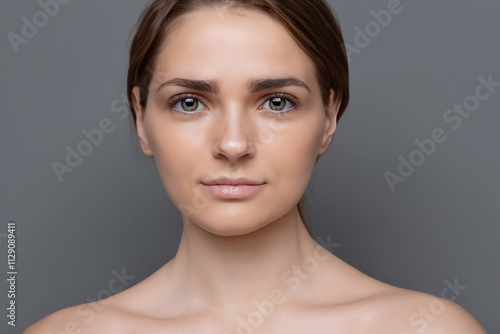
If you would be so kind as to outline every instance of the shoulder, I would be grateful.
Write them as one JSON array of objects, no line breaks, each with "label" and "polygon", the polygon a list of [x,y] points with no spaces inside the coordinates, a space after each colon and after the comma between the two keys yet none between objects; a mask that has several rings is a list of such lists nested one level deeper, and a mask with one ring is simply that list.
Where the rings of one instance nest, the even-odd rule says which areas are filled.
[{"label": "shoulder", "polygon": [[[327,319],[327,325],[340,324],[346,328],[345,332],[356,333],[371,333],[375,332],[405,334],[413,333],[436,334],[450,333],[459,334],[486,334],[485,330],[471,314],[458,304],[447,299],[438,297],[427,293],[401,288],[385,283],[367,275],[339,259],[335,257],[336,262],[332,261],[331,269],[325,275],[329,278],[323,281],[323,291],[333,291],[326,294],[329,301],[323,314]],[[333,281],[331,277],[337,277]]]},{"label": "shoulder", "polygon": [[377,320],[381,325],[386,326],[391,329],[396,329],[403,333],[411,333],[415,332],[429,334],[447,333],[462,334],[486,334],[485,330],[471,314],[458,304],[446,299],[422,292],[399,288],[390,286],[382,292],[374,296],[372,302],[381,311],[377,313]]},{"label": "shoulder", "polygon": [[109,305],[106,305],[105,300],[69,307],[58,311],[47,316],[33,324],[24,331],[23,334],[40,334],[63,333],[77,333],[81,334],[107,332],[108,333],[122,333],[125,328],[120,328],[120,324],[124,324],[130,317],[123,311]]},{"label": "shoulder", "polygon": [[[121,333],[129,333],[142,327],[148,318],[148,314],[140,313],[140,306],[147,305],[148,299],[153,294],[145,283],[148,279],[139,283],[113,295],[107,298],[66,308],[53,313],[36,322],[26,329],[22,334],[50,334],[61,333],[68,334],[72,333],[85,334],[108,333],[106,334]],[[126,280],[128,276],[122,270],[121,277]]]}]

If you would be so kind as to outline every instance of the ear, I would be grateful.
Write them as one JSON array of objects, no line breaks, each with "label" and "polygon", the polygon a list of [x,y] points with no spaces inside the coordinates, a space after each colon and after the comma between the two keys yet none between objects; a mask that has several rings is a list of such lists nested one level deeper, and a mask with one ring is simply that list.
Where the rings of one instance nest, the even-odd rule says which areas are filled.
[{"label": "ear", "polygon": [[145,129],[144,124],[144,113],[145,111],[140,102],[141,100],[141,94],[139,86],[135,86],[132,91],[132,96],[134,109],[136,114],[136,124],[137,132],[140,142],[140,144],[144,154],[147,156],[153,157],[154,155],[147,138]]},{"label": "ear", "polygon": [[327,151],[330,144],[336,131],[337,125],[337,118],[340,107],[341,101],[340,99],[336,99],[336,92],[331,88],[330,95],[329,104],[325,107],[326,119],[325,125],[325,129],[321,146],[317,156],[323,155]]}]

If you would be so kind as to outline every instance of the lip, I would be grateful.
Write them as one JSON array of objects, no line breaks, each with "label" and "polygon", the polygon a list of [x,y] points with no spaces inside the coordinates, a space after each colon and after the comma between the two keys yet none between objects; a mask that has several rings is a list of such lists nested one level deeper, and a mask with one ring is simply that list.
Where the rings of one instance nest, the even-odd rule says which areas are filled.
[{"label": "lip", "polygon": [[264,182],[260,182],[250,179],[242,177],[234,179],[233,178],[221,177],[207,182],[203,182],[201,183],[208,186],[221,185],[230,185],[234,186],[245,185],[261,185],[265,184]]},{"label": "lip", "polygon": [[246,178],[239,178],[235,179],[227,178],[220,178],[206,182],[202,182],[203,187],[207,192],[216,197],[226,199],[242,199],[247,198],[255,194],[265,187],[265,183],[256,181]]}]

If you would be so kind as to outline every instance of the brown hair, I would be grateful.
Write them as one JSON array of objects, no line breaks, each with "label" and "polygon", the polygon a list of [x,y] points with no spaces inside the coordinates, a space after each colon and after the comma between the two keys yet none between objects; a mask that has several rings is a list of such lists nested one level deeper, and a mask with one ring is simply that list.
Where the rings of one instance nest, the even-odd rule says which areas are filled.
[{"label": "brown hair", "polygon": [[[140,87],[141,105],[144,109],[147,103],[148,91],[152,78],[156,57],[160,47],[169,28],[175,20],[188,13],[207,6],[218,6],[243,7],[247,9],[265,13],[281,24],[316,65],[316,76],[320,85],[323,104],[328,106],[331,88],[335,91],[337,101],[341,101],[337,122],[341,117],[349,102],[349,77],[348,60],[340,26],[327,2],[323,0],[177,0],[153,0],[140,17],[138,27],[131,45],[127,84],[127,96],[135,125],[136,115],[132,98],[132,91],[135,86]],[[305,217],[304,206],[304,195],[298,204],[298,210],[301,218],[310,235],[312,233]]]}]

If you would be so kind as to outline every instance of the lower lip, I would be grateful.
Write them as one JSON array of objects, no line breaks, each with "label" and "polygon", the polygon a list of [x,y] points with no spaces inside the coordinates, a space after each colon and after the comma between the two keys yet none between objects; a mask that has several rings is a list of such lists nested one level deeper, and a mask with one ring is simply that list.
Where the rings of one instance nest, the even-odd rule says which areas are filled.
[{"label": "lower lip", "polygon": [[227,199],[241,199],[249,197],[255,194],[263,188],[266,184],[256,185],[207,185],[203,184],[203,187],[211,194],[217,197]]}]

